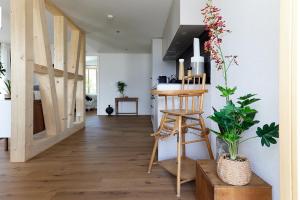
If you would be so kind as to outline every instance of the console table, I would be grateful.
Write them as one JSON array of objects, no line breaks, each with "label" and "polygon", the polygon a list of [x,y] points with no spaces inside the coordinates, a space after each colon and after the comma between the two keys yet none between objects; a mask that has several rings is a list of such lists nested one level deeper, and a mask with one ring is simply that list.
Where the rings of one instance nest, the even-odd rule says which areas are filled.
[{"label": "console table", "polygon": [[227,184],[220,180],[217,174],[216,169],[217,166],[215,161],[211,160],[204,160],[202,161],[197,161],[196,166],[196,199],[199,200],[272,200],[272,187],[264,181],[259,177],[253,173],[251,181],[248,185],[242,186],[234,186]]},{"label": "console table", "polygon": [[[115,98],[115,103],[116,115],[123,114],[133,114],[138,115],[138,98],[136,97],[123,97],[121,98]],[[131,113],[120,113],[119,110],[119,103],[121,102],[135,102],[136,106],[136,111]]]}]

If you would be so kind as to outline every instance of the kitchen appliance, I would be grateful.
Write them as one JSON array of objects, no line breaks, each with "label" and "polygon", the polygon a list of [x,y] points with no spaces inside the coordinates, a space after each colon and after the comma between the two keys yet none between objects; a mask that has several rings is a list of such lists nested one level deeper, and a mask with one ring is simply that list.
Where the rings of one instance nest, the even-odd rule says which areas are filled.
[{"label": "kitchen appliance", "polygon": [[167,83],[167,76],[159,76],[158,79],[158,83]]},{"label": "kitchen appliance", "polygon": [[198,38],[194,38],[194,57],[191,58],[191,62],[193,75],[199,75],[203,73],[204,73],[204,57],[200,56],[200,40]]}]

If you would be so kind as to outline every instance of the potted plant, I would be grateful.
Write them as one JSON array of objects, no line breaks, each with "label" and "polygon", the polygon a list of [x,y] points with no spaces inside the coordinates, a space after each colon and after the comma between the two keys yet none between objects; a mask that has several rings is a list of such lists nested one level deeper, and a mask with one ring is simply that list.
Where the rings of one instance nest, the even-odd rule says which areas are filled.
[{"label": "potted plant", "polygon": [[[3,81],[5,85],[6,89],[5,89],[7,93],[6,95],[5,93],[5,99],[10,99],[11,90],[9,89],[11,88],[10,85],[11,87],[10,81],[6,79],[6,80]],[[5,76],[6,70],[6,68],[5,70],[1,62],[0,63],[0,79],[1,79]]]},{"label": "potted plant", "polygon": [[1,62],[0,63],[0,78],[1,80],[2,76],[5,76],[5,73],[6,71],[3,66]]},{"label": "potted plant", "polygon": [[125,89],[127,86],[127,84],[126,83],[122,81],[118,81],[117,83],[117,87],[119,92],[122,96],[123,97],[124,97],[124,93]]},{"label": "potted plant", "polygon": [[251,171],[250,164],[247,158],[239,155],[239,145],[244,142],[257,138],[260,138],[262,146],[270,147],[271,144],[277,144],[276,138],[279,138],[279,126],[274,123],[266,124],[262,127],[258,127],[256,131],[256,136],[245,138],[244,137],[245,132],[260,122],[254,118],[258,111],[251,106],[260,99],[256,98],[256,94],[249,94],[240,97],[235,101],[231,98],[233,94],[235,94],[237,87],[232,88],[228,86],[228,74],[229,70],[232,65],[238,65],[237,60],[237,56],[233,55],[225,55],[222,48],[223,38],[224,34],[232,32],[226,28],[225,22],[220,14],[220,9],[214,6],[211,0],[209,0],[202,12],[204,16],[204,22],[209,33],[210,39],[205,44],[205,50],[211,53],[211,58],[216,64],[217,69],[222,72],[224,80],[224,86],[217,86],[217,88],[225,99],[225,103],[224,107],[218,110],[213,107],[214,113],[209,118],[218,124],[219,131],[212,130],[212,132],[216,134],[218,139],[222,140],[228,147],[228,153],[221,156],[218,161],[217,170],[219,177],[225,182],[234,185],[245,185],[249,183],[251,178]]},{"label": "potted plant", "polygon": [[4,83],[6,88],[4,89],[6,90],[5,99],[11,99],[11,81],[7,79],[4,81]]}]

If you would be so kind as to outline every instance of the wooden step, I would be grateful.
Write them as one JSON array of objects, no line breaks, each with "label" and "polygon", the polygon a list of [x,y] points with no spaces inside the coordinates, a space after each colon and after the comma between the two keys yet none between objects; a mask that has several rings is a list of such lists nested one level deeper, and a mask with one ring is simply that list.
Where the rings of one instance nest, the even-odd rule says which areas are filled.
[{"label": "wooden step", "polygon": [[[181,178],[182,182],[186,182],[190,181],[195,180],[196,174],[196,161],[189,158],[182,158],[181,163]],[[177,159],[171,159],[173,160],[168,160],[160,161],[159,164],[166,170],[170,173],[175,176],[177,176]]]}]

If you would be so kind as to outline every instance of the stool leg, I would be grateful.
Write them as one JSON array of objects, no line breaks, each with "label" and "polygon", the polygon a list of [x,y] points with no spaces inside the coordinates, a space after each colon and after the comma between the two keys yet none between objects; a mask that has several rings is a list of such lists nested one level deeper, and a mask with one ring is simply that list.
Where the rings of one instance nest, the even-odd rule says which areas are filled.
[{"label": "stool leg", "polygon": [[181,185],[181,159],[182,153],[181,149],[182,145],[182,118],[180,115],[178,118],[178,131],[177,148],[177,195],[178,199],[180,197]]},{"label": "stool leg", "polygon": [[[187,128],[182,128],[182,143],[183,143],[187,140],[186,139]],[[182,144],[182,158],[185,159],[186,157],[186,146],[185,144]],[[184,117],[182,120],[182,124],[185,125],[186,125],[186,120]]]},{"label": "stool leg", "polygon": [[151,168],[152,170],[153,162],[156,154],[158,143],[158,139],[159,141],[158,137],[155,137],[155,140],[153,148],[151,157],[148,169],[148,173],[150,174],[151,172]]},{"label": "stool leg", "polygon": [[210,142],[208,136],[209,135],[204,136],[206,137],[205,140],[207,147],[209,155],[211,160],[214,160],[214,156],[212,151]]},{"label": "stool leg", "polygon": [[[153,164],[155,156],[157,149],[159,138],[159,136],[155,136],[155,140],[153,148],[152,153],[149,164],[148,169],[148,173],[151,173],[151,171]],[[160,132],[162,129],[164,125],[167,115],[168,114],[164,114],[162,117],[157,133],[161,133]]]},{"label": "stool leg", "polygon": [[8,151],[9,149],[9,139],[7,137],[5,140],[5,151]]},{"label": "stool leg", "polygon": [[210,142],[208,136],[209,132],[207,133],[205,132],[210,131],[206,128],[204,120],[202,116],[203,115],[199,115],[199,119],[200,125],[202,129],[203,133],[205,133],[204,138],[205,136],[205,140],[207,147],[208,152],[211,160],[214,160],[214,156],[212,151]]}]

